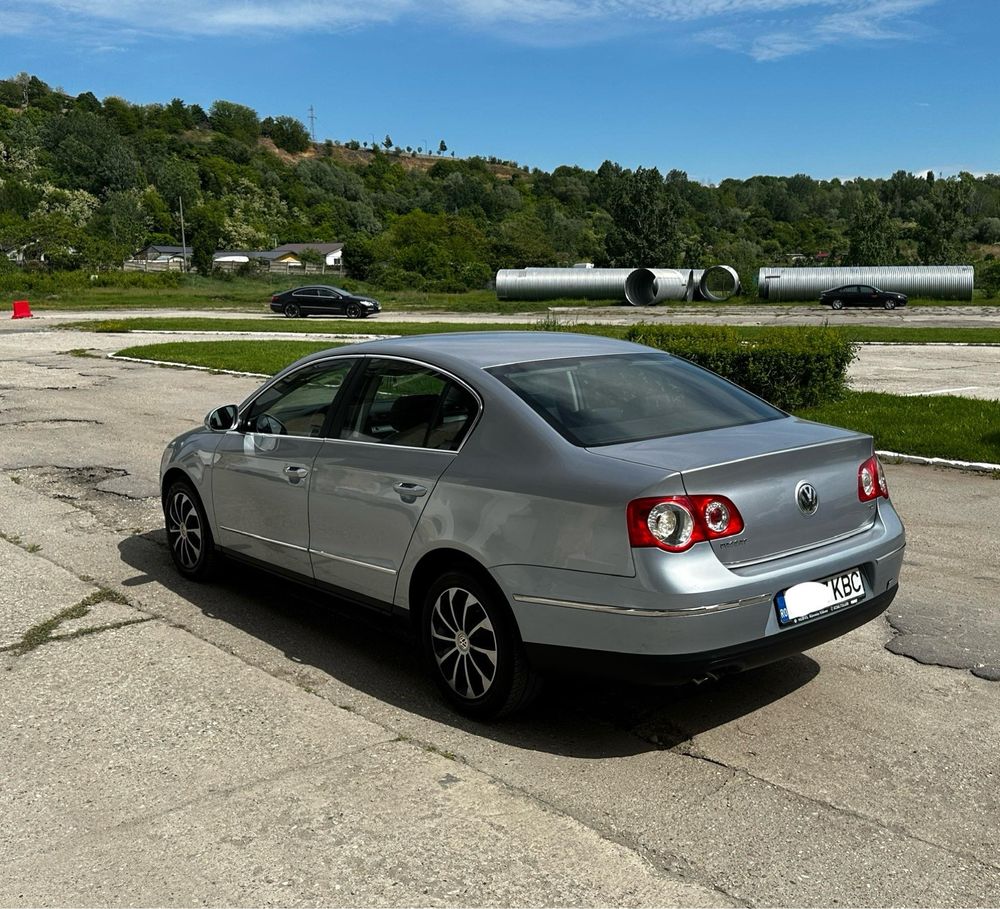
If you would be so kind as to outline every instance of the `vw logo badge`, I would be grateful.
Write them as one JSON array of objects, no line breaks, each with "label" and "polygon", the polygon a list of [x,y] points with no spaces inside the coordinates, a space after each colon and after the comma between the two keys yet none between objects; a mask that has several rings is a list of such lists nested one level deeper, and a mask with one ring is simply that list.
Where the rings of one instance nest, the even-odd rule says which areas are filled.
[{"label": "vw logo badge", "polygon": [[819,502],[819,496],[814,486],[807,482],[803,481],[797,485],[795,495],[797,504],[800,511],[805,515],[809,516],[815,514],[818,508]]}]

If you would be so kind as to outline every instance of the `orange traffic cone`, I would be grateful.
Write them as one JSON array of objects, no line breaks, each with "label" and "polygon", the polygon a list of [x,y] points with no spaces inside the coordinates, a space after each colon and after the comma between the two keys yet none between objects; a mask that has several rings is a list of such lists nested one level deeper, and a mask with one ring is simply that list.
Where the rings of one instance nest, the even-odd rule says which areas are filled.
[{"label": "orange traffic cone", "polygon": [[24,300],[13,301],[13,308],[12,319],[28,318],[32,317],[29,301]]}]

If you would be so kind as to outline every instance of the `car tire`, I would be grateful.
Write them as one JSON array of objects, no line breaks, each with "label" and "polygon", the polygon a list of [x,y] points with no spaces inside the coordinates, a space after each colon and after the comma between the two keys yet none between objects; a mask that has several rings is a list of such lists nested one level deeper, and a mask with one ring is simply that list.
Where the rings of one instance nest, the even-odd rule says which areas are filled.
[{"label": "car tire", "polygon": [[896,302],[893,300],[886,300],[884,303],[884,308],[887,310],[894,310],[896,306]]},{"label": "car tire", "polygon": [[498,591],[491,584],[463,571],[451,571],[439,577],[426,592],[421,617],[421,634],[425,660],[438,686],[451,705],[459,712],[474,719],[489,720],[511,713],[526,706],[539,690],[540,680],[529,664],[512,616]]},{"label": "car tire", "polygon": [[163,501],[163,505],[168,548],[177,570],[185,577],[197,581],[208,580],[216,573],[218,557],[208,519],[198,495],[188,481],[178,480],[171,484]]},{"label": "car tire", "polygon": [[835,310],[839,310],[843,309],[843,304],[841,300],[837,299],[838,300],[833,300],[831,304],[831,308]]},{"label": "car tire", "polygon": [[284,315],[289,318],[297,318],[302,315],[301,310],[298,304],[290,302],[284,305],[283,310]]},{"label": "car tire", "polygon": [[361,306],[356,303],[350,303],[346,308],[345,314],[348,318],[355,319],[363,318],[365,314]]}]

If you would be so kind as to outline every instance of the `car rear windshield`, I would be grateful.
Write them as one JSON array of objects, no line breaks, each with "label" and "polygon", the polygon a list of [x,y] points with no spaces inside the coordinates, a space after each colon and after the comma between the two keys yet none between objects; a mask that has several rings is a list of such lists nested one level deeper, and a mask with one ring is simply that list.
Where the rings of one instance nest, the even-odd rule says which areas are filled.
[{"label": "car rear windshield", "polygon": [[632,354],[527,362],[488,369],[573,444],[586,447],[617,444],[779,419],[787,415],[757,397],[710,372],[669,354]]}]

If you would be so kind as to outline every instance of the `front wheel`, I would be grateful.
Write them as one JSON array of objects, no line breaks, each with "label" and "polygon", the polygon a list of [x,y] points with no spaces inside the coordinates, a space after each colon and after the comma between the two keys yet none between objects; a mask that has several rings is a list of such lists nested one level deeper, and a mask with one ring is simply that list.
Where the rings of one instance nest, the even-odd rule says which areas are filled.
[{"label": "front wheel", "polygon": [[295,303],[286,303],[283,309],[284,315],[289,318],[297,318],[301,316],[301,311],[299,305]]},{"label": "front wheel", "polygon": [[186,481],[178,480],[171,484],[164,499],[164,513],[168,547],[175,565],[181,574],[193,580],[207,580],[215,571],[217,559],[212,534],[204,509],[196,492]]},{"label": "front wheel", "polygon": [[896,302],[892,300],[886,300],[883,307],[887,310],[894,310],[896,306]]},{"label": "front wheel", "polygon": [[843,303],[840,299],[832,301],[831,306],[833,310],[839,310],[843,309]]},{"label": "front wheel", "polygon": [[363,318],[366,314],[358,303],[351,303],[346,308],[346,316],[351,319],[358,319]]},{"label": "front wheel", "polygon": [[525,706],[536,695],[539,685],[538,678],[529,665],[511,616],[491,586],[462,571],[445,573],[431,586],[426,595],[422,615],[422,643],[427,664],[443,694],[461,714],[480,720],[496,718]]}]

